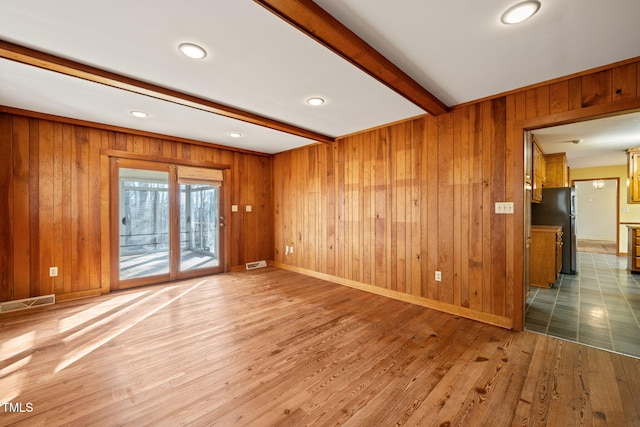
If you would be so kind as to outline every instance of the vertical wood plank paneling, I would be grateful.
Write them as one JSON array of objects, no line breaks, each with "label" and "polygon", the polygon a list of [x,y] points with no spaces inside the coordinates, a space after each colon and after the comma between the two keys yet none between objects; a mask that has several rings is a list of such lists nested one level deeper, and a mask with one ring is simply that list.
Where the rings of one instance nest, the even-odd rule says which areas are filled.
[{"label": "vertical wood plank paneling", "polygon": [[565,81],[558,82],[551,84],[549,89],[550,95],[550,114],[565,112],[569,110],[569,82],[565,80]]},{"label": "vertical wood plank paneling", "polygon": [[[241,192],[242,185],[232,186],[231,193],[231,199],[228,203],[238,206],[238,212],[231,212],[231,217],[226,220],[231,225],[230,230],[227,227],[227,237],[233,242],[237,243],[231,247],[231,252],[228,256],[230,260],[230,265],[239,265],[241,262],[240,252],[241,253],[244,245],[241,230],[245,229],[242,222],[244,214],[244,203]],[[244,169],[241,163],[241,155],[237,153],[233,157],[231,163],[232,167],[231,174],[233,182],[241,182]],[[177,151],[182,152],[182,146]]]},{"label": "vertical wood plank paneling", "polygon": [[35,234],[39,240],[39,270],[37,274],[41,283],[41,290],[33,295],[49,294],[54,292],[54,278],[50,278],[48,273],[49,267],[56,266],[55,254],[55,216],[51,214],[55,213],[55,178],[54,171],[55,163],[54,124],[49,121],[34,121],[39,127],[39,133],[32,133],[31,138],[39,134],[39,167],[35,169],[39,174],[39,188],[38,215],[32,215],[39,219],[39,229]]},{"label": "vertical wood plank paneling", "polygon": [[355,147],[356,143],[353,139],[357,140],[357,136],[343,143],[344,159],[344,182],[343,186],[344,196],[344,212],[343,216],[344,236],[345,277],[351,280],[357,280],[354,274],[358,269],[358,255],[354,243],[357,239],[357,226],[355,222],[357,209],[357,196],[356,192],[357,182],[357,169]]},{"label": "vertical wood plank paneling", "polygon": [[14,204],[13,179],[13,159],[14,155],[13,132],[13,117],[8,114],[0,113],[0,153],[3,153],[0,157],[0,218],[3,218],[0,222],[0,257],[0,301],[5,301],[13,299],[14,281],[14,225],[13,208]]},{"label": "vertical wood plank paneling", "polygon": [[491,101],[491,124],[493,163],[491,217],[492,240],[491,245],[491,267],[492,271],[491,294],[491,313],[501,316],[505,316],[506,274],[506,244],[507,240],[506,229],[506,215],[496,215],[493,208],[496,202],[507,200],[505,188],[506,184],[505,178],[507,155],[506,128],[506,98],[498,98]]},{"label": "vertical wood plank paneling", "polygon": [[537,88],[528,90],[525,92],[526,102],[526,117],[531,118],[549,114],[550,108],[550,90],[549,86],[544,86]]},{"label": "vertical wood plank paneling", "polygon": [[64,151],[63,144],[63,124],[53,122],[53,166],[51,188],[53,195],[53,209],[52,213],[53,219],[53,244],[52,248],[53,256],[53,265],[59,267],[59,275],[53,279],[53,292],[61,295],[64,291],[64,283],[63,276],[65,272],[64,265],[64,242],[66,237],[63,232],[63,212],[65,208],[63,202],[64,197],[63,192],[64,161],[63,158]]},{"label": "vertical wood plank paneling", "polygon": [[[506,98],[506,109],[505,114],[506,124],[505,128],[506,148],[506,163],[505,176],[513,177],[513,179],[506,179],[505,188],[506,199],[514,202],[514,214],[509,216],[506,220],[506,249],[505,264],[506,272],[505,285],[506,289],[505,298],[505,313],[515,315],[515,309],[514,300],[516,292],[515,287],[522,283],[518,278],[523,278],[523,270],[516,268],[517,260],[524,259],[523,252],[524,240],[523,233],[516,233],[515,218],[524,218],[524,200],[523,196],[524,180],[524,135],[514,136],[514,128],[508,124],[514,123],[516,119],[516,105],[515,96],[511,95]],[[513,144],[509,144],[509,141],[517,141]]]},{"label": "vertical wood plank paneling", "polygon": [[492,291],[491,286],[493,282],[492,260],[491,249],[494,231],[492,227],[494,206],[493,191],[493,173],[495,154],[497,154],[493,152],[492,101],[483,101],[482,118],[482,150],[483,166],[482,211],[483,233],[482,237],[483,255],[482,303],[483,311],[489,312],[492,305]]},{"label": "vertical wood plank paneling", "polygon": [[360,148],[362,167],[362,204],[360,216],[362,223],[362,237],[360,245],[362,253],[362,283],[375,283],[375,237],[375,207],[374,174],[373,165],[375,160],[372,154],[371,145],[371,138],[361,138],[361,148]]},{"label": "vertical wood plank paneling", "polygon": [[336,263],[338,275],[340,277],[347,277],[346,274],[348,260],[346,259],[345,230],[345,217],[346,213],[345,208],[346,199],[345,194],[345,149],[344,144],[339,144],[337,152],[337,186],[336,190],[337,224],[337,239],[336,243],[337,249],[337,263]]},{"label": "vertical wood plank paneling", "polygon": [[101,170],[100,163],[100,151],[102,147],[102,131],[95,129],[88,129],[88,161],[87,166],[88,190],[86,211],[88,215],[88,226],[87,230],[88,250],[88,262],[89,279],[88,284],[90,289],[101,289],[101,273],[100,269],[101,263],[101,243],[100,239],[101,233],[101,202],[99,189],[101,185],[100,174]]},{"label": "vertical wood plank paneling", "polygon": [[[112,272],[111,265],[111,251],[110,214],[109,216],[110,208],[109,200],[111,192],[109,175],[110,167],[110,160],[108,156],[104,155],[100,155],[100,207],[100,259],[101,263],[100,268],[100,279],[101,293],[104,294],[111,292],[111,276]],[[102,132],[101,137],[101,150],[108,150],[115,136],[113,132]]]},{"label": "vertical wood plank paneling", "polygon": [[40,178],[39,174],[40,162],[39,120],[35,119],[29,119],[29,179],[29,239],[30,267],[29,296],[41,295],[50,293],[49,291],[48,280],[42,283],[40,271],[41,267],[39,231],[40,216],[39,214],[40,188],[39,184]]},{"label": "vertical wood plank paneling", "polygon": [[14,203],[13,207],[14,229],[14,243],[13,247],[14,259],[14,286],[13,299],[29,298],[30,294],[30,271],[31,261],[29,244],[30,240],[30,234],[29,167],[30,163],[29,152],[29,119],[22,117],[15,117],[13,125],[13,140],[14,144],[13,157],[13,185]]},{"label": "vertical wood plank paneling", "polygon": [[469,152],[470,160],[470,191],[471,195],[470,202],[469,249],[469,307],[473,310],[482,311],[483,293],[483,236],[486,232],[483,227],[483,190],[484,186],[483,177],[483,134],[482,130],[483,122],[482,118],[483,104],[475,104],[470,107],[469,112],[470,148]]},{"label": "vertical wood plank paneling", "polygon": [[462,131],[463,109],[458,109],[453,112],[453,197],[452,205],[453,221],[453,261],[452,266],[453,300],[453,304],[461,307],[462,295],[462,285],[461,281],[462,263],[462,198],[462,192],[464,185],[462,181],[462,164],[463,160],[462,145]]},{"label": "vertical wood plank paneling", "polygon": [[397,125],[390,129],[390,136],[392,179],[390,187],[392,198],[391,252],[391,258],[392,262],[391,271],[391,289],[403,292],[405,287],[404,279],[401,275],[405,274],[404,255],[404,245],[405,237],[403,223],[405,216],[404,201],[406,197],[402,183],[404,171],[404,146],[403,135],[398,129]]},{"label": "vertical wood plank paneling", "polygon": [[127,135],[123,133],[119,132],[116,132],[114,136],[116,137],[113,141],[113,146],[111,147],[113,150],[122,151],[126,151],[127,149]]},{"label": "vertical wood plank paneling", "polygon": [[316,146],[310,148],[307,160],[307,166],[302,173],[307,175],[304,184],[307,187],[305,200],[304,200],[306,211],[303,217],[304,223],[303,229],[305,238],[303,250],[304,259],[303,263],[308,269],[317,270],[315,249],[321,250],[319,243],[320,236],[317,226],[317,216],[319,199],[316,184],[318,181],[318,150]]},{"label": "vertical wood plank paneling", "polygon": [[318,231],[316,238],[319,250],[314,251],[315,258],[315,262],[319,271],[327,271],[327,259],[326,254],[328,253],[327,230],[327,225],[326,220],[328,213],[326,200],[324,196],[327,194],[327,188],[326,171],[328,170],[327,159],[327,149],[326,145],[319,145],[316,147],[317,153],[317,157],[318,167],[316,171],[315,186],[317,208],[316,223],[316,228]]},{"label": "vertical wood plank paneling", "polygon": [[411,231],[411,255],[412,269],[410,294],[417,297],[421,296],[422,269],[425,264],[426,258],[423,259],[423,254],[421,239],[422,232],[421,228],[422,220],[422,213],[425,206],[424,201],[421,196],[422,186],[421,178],[422,170],[423,132],[424,124],[424,120],[412,120],[410,132],[411,136],[412,155],[411,176],[412,180],[411,184],[412,192]]},{"label": "vertical wood plank paneling", "polygon": [[62,255],[62,269],[59,273],[63,279],[63,294],[71,293],[73,281],[73,258],[75,255],[72,249],[73,240],[77,238],[77,234],[73,234],[72,229],[72,221],[73,217],[72,202],[73,183],[72,176],[73,167],[75,160],[74,140],[73,135],[74,127],[65,123],[62,127],[62,147],[63,151],[62,156],[62,211],[61,215],[62,221],[62,234],[66,237],[63,242]]},{"label": "vertical wood plank paneling", "polygon": [[358,281],[363,282],[365,274],[370,275],[364,272],[368,263],[364,250],[365,242],[365,236],[367,225],[367,221],[365,217],[365,176],[365,172],[367,165],[364,157],[365,139],[363,134],[360,134],[358,143],[355,148],[355,152],[357,156],[358,168],[358,186],[355,190],[358,200],[358,208],[355,220],[358,226],[358,241],[354,243],[358,252],[359,262],[357,273]]},{"label": "vertical wood plank paneling", "polygon": [[89,163],[89,150],[88,129],[83,127],[76,127],[74,134],[74,143],[72,173],[72,187],[73,191],[71,200],[72,216],[71,234],[72,248],[72,290],[76,292],[84,290],[90,281],[89,266],[90,262],[89,243],[89,177],[88,173]]},{"label": "vertical wood plank paneling", "polygon": [[[337,232],[336,222],[337,214],[336,187],[337,177],[336,169],[337,159],[336,154],[337,146],[336,142],[328,145],[326,149],[327,155],[327,161],[326,184],[327,192],[325,193],[327,209],[326,226],[327,232],[326,236],[327,256],[327,265],[326,270],[329,275],[337,275],[336,261],[337,257],[337,246],[336,248]],[[274,179],[278,178],[281,171],[280,169],[274,169]]]},{"label": "vertical wood plank paneling", "polygon": [[454,211],[453,198],[454,194],[453,187],[453,114],[438,116],[438,190],[437,194],[438,212],[438,269],[442,274],[442,281],[438,283],[438,291],[439,301],[452,304],[454,300],[453,283],[453,242],[454,236],[453,225]]},{"label": "vertical wood plank paneling", "polygon": [[613,74],[613,102],[623,101],[637,97],[638,83],[637,81],[638,77],[637,63],[633,63],[623,66],[617,67],[612,70]]},{"label": "vertical wood plank paneling", "polygon": [[582,80],[579,76],[568,80],[569,88],[569,109],[574,110],[582,108]]},{"label": "vertical wood plank paneling", "polygon": [[[282,209],[281,203],[282,203],[281,197],[284,193],[281,191],[274,191],[273,197],[274,213],[274,261],[280,263],[284,263],[284,261],[280,248],[283,247],[282,240],[282,230],[284,225]],[[285,169],[279,165],[284,162],[283,157],[275,157],[273,164],[275,170]],[[233,204],[233,200],[228,202]],[[275,183],[275,176],[274,178],[274,185]],[[230,222],[231,218],[228,219]]]},{"label": "vertical wood plank paneling", "polygon": [[582,77],[582,89],[581,106],[585,107],[604,104],[612,102],[612,86],[613,88],[612,74],[613,74],[611,70],[605,70],[600,72],[589,74]]},{"label": "vertical wood plank paneling", "polygon": [[460,258],[459,265],[460,270],[459,274],[460,284],[460,307],[469,308],[469,272],[470,266],[469,261],[470,227],[470,206],[471,190],[469,152],[470,152],[470,137],[469,108],[462,108],[458,113],[460,116],[460,147],[459,151],[460,159],[460,179],[459,183],[460,191],[460,205],[459,210],[460,222]]},{"label": "vertical wood plank paneling", "polygon": [[407,121],[401,124],[403,129],[405,150],[404,169],[405,171],[403,180],[405,189],[405,213],[404,230],[405,238],[404,261],[405,265],[404,286],[404,292],[410,294],[414,271],[413,270],[412,242],[413,238],[412,234],[413,212],[413,185],[414,183],[412,175],[413,151],[411,133],[411,123]]},{"label": "vertical wood plank paneling", "polygon": [[374,285],[381,287],[387,287],[387,272],[386,268],[387,240],[386,228],[387,218],[387,209],[386,202],[388,193],[386,187],[388,182],[386,174],[386,167],[385,163],[386,153],[386,142],[381,132],[376,131],[371,133],[373,137],[372,142],[375,152],[375,171],[374,175],[375,183],[375,260],[376,272]]},{"label": "vertical wood plank paneling", "polygon": [[428,247],[427,287],[427,293],[425,296],[430,299],[438,300],[438,284],[434,278],[435,271],[439,270],[439,247],[438,242],[440,238],[438,227],[439,218],[438,199],[438,159],[440,147],[439,140],[439,123],[436,117],[429,116],[428,120],[427,139],[429,143],[427,150],[427,214],[428,220],[427,237]]}]

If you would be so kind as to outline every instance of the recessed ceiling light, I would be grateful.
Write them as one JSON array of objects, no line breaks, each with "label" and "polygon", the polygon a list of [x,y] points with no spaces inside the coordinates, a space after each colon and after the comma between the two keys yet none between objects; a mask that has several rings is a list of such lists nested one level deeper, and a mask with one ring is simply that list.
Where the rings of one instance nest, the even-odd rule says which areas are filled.
[{"label": "recessed ceiling light", "polygon": [[191,43],[181,43],[178,48],[185,55],[191,58],[196,59],[201,59],[206,57],[207,53],[204,48],[195,44]]},{"label": "recessed ceiling light", "polygon": [[136,110],[134,110],[130,111],[131,116],[132,115],[139,118],[145,118],[149,117],[149,114],[145,112]]},{"label": "recessed ceiling light", "polygon": [[231,131],[233,132],[228,132],[227,135],[233,138],[239,138],[243,136],[243,134],[239,132],[237,132]]},{"label": "recessed ceiling light", "polygon": [[314,106],[318,106],[324,104],[325,100],[323,98],[317,97],[311,97],[306,100],[306,102],[310,105]]},{"label": "recessed ceiling light", "polygon": [[516,24],[525,21],[531,17],[539,10],[540,6],[540,2],[536,0],[529,0],[517,4],[511,7],[505,11],[502,15],[500,19],[502,23],[510,25],[511,24]]}]

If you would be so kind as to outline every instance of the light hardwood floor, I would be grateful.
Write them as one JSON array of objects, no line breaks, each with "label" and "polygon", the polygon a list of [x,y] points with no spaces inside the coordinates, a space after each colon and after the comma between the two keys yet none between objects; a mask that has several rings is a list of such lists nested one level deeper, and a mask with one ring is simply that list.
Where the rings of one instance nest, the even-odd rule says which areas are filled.
[{"label": "light hardwood floor", "polygon": [[413,425],[509,426],[514,425],[585,425],[640,426],[640,360],[528,332],[517,333],[270,267],[254,271],[228,274],[120,292],[105,296],[0,316],[0,402],[9,402],[27,412],[14,413],[0,406],[0,425],[127,425],[316,426],[337,425],[376,426]]}]

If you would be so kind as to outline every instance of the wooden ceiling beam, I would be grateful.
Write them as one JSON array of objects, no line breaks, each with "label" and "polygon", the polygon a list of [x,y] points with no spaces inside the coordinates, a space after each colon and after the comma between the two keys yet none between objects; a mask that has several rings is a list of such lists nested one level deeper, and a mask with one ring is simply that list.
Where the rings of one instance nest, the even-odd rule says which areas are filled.
[{"label": "wooden ceiling beam", "polygon": [[28,48],[0,40],[0,57],[33,66],[93,82],[147,96],[188,107],[235,119],[320,142],[327,143],[335,142],[335,138],[292,125],[209,100],[110,72]]},{"label": "wooden ceiling beam", "polygon": [[311,0],[253,0],[295,27],[391,89],[432,115],[437,115],[450,111],[447,106],[380,53],[331,15]]}]

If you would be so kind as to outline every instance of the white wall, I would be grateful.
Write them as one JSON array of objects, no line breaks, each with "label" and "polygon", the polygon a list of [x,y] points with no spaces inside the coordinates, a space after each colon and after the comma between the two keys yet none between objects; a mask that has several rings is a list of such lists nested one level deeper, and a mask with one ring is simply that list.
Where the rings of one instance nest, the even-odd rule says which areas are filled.
[{"label": "white wall", "polygon": [[579,181],[575,183],[576,191],[576,226],[577,230],[576,237],[579,239],[616,241],[618,224],[617,223],[617,206],[616,206],[618,190],[616,180],[611,179],[609,180],[603,180],[604,186],[602,189],[595,189],[593,185],[593,181]]}]

